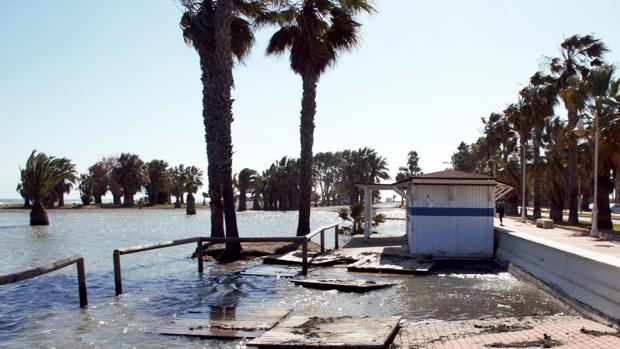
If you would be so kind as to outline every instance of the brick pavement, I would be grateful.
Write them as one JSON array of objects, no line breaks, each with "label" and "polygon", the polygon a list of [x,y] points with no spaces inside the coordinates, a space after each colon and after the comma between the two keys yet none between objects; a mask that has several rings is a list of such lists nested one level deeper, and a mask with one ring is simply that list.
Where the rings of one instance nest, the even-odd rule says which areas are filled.
[{"label": "brick pavement", "polygon": [[[576,316],[549,316],[545,317],[533,317],[456,321],[433,321],[413,323],[405,323],[395,338],[393,345],[397,348],[459,349],[480,348],[540,348],[547,344],[554,348],[560,348],[611,349],[620,348],[620,336],[616,329]],[[545,334],[551,336],[546,341],[544,338]]]}]

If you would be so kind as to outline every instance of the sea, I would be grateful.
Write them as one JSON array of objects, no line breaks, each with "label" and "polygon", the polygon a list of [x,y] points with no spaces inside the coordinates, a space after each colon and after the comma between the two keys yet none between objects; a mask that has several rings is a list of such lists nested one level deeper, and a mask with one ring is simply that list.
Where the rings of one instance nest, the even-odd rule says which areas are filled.
[{"label": "sea", "polygon": [[[208,235],[210,230],[209,210],[201,208],[195,216],[187,216],[182,209],[75,209],[49,210],[50,226],[30,227],[28,210],[0,209],[0,232],[2,251],[0,255],[0,275],[26,270],[75,254],[85,257],[89,303],[87,308],[79,308],[75,266],[24,281],[0,286],[0,348],[244,348],[248,341],[244,339],[226,341],[169,336],[157,333],[157,328],[193,310],[210,305],[255,306],[260,308],[291,307],[294,315],[332,316],[399,315],[407,322],[456,320],[499,317],[559,314],[568,311],[547,294],[492,263],[468,263],[443,264],[428,275],[379,275],[347,272],[343,267],[312,269],[307,277],[324,277],[350,279],[387,280],[397,284],[393,287],[362,294],[309,289],[295,286],[285,274],[298,271],[285,266],[264,266],[257,262],[239,262],[223,265],[207,260],[204,274],[197,273],[196,261],[191,258],[195,245],[186,245],[122,256],[123,295],[115,298],[112,257],[114,249],[154,242]],[[240,236],[292,236],[296,232],[297,212],[244,211],[237,214]],[[340,221],[334,209],[316,209],[311,214],[312,228]],[[389,220],[377,229],[379,233],[405,232],[405,221]],[[404,211],[397,208],[385,208],[378,211],[392,218],[404,218]],[[333,245],[333,234],[326,234],[327,248]]]}]

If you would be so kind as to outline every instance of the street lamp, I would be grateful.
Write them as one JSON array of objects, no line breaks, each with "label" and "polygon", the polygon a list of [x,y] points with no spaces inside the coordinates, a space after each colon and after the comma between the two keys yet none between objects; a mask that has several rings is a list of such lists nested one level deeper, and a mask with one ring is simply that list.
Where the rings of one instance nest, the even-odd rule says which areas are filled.
[{"label": "street lamp", "polygon": [[[593,187],[594,194],[592,212],[590,236],[593,237],[599,237],[598,226],[598,207],[597,203],[598,195],[598,170],[599,126],[598,113],[594,113],[595,115],[595,133],[594,168],[594,189]],[[573,132],[578,137],[584,137],[587,133],[583,119],[579,119]]]}]

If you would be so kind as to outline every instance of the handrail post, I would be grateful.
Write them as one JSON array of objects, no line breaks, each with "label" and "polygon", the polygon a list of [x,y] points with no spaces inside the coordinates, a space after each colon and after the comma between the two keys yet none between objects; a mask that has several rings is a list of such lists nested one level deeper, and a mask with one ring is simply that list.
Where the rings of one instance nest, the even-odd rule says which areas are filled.
[{"label": "handrail post", "polygon": [[77,262],[76,267],[77,265],[77,269],[78,285],[79,295],[80,307],[86,307],[88,304],[87,293],[85,273],[84,259],[80,258]]},{"label": "handrail post", "polygon": [[308,271],[308,239],[304,239],[303,241],[302,252],[302,275],[307,275]]},{"label": "handrail post", "polygon": [[339,248],[338,233],[338,229],[339,227],[337,223],[335,226],[335,235],[334,239],[335,243],[335,249],[337,250]]},{"label": "handrail post", "polygon": [[117,297],[123,293],[122,286],[121,271],[120,256],[120,252],[116,249],[113,254],[114,277],[115,283],[115,291]]},{"label": "handrail post", "polygon": [[202,245],[202,239],[200,238],[197,243],[197,249],[198,269],[198,273],[202,274],[204,270],[203,250]]},{"label": "handrail post", "polygon": [[324,230],[321,230],[320,233],[320,249],[321,253],[324,253],[325,251],[325,245]]}]

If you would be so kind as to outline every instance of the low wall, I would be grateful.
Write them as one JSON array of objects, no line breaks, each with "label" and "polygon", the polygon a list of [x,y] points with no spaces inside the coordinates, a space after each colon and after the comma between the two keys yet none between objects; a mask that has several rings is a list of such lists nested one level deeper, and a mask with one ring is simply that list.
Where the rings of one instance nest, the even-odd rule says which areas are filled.
[{"label": "low wall", "polygon": [[501,263],[515,266],[530,274],[572,302],[585,307],[616,323],[620,323],[620,260],[598,253],[557,243],[525,233],[514,232],[495,227],[495,240],[497,244],[495,258]]}]

